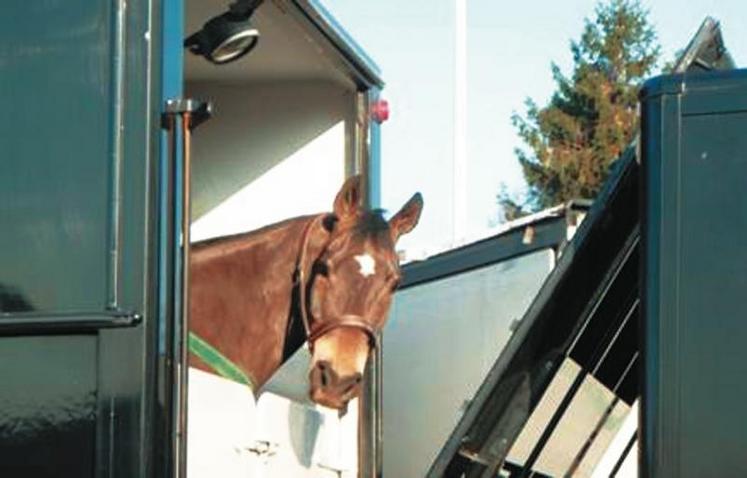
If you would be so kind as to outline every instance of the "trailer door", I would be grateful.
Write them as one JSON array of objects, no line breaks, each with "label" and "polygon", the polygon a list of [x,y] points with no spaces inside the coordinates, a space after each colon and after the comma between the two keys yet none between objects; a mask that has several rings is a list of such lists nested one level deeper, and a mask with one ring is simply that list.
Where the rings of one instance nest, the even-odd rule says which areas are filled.
[{"label": "trailer door", "polygon": [[[43,476],[109,477],[166,476],[173,454],[167,445],[172,431],[166,410],[171,362],[164,347],[159,348],[159,310],[176,310],[165,303],[174,300],[173,290],[158,285],[174,283],[174,265],[162,257],[174,251],[158,222],[159,202],[168,201],[167,194],[159,194],[160,177],[166,169],[160,165],[162,99],[167,90],[161,82],[161,47],[180,52],[181,36],[162,37],[162,20],[177,7],[152,0],[98,2],[71,0],[63,2],[2,2],[0,13],[0,100],[5,109],[0,118],[0,477]],[[180,67],[166,64],[163,69]]]}]

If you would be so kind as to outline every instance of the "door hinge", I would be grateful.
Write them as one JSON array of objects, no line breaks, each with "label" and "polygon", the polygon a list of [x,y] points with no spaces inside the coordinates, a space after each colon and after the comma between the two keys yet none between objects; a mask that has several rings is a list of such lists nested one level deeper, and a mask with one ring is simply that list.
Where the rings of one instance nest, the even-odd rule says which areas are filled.
[{"label": "door hinge", "polygon": [[188,98],[177,98],[166,100],[161,120],[163,129],[168,129],[171,124],[171,118],[178,115],[182,115],[189,118],[189,129],[194,129],[204,122],[211,118],[213,110],[212,103]]}]

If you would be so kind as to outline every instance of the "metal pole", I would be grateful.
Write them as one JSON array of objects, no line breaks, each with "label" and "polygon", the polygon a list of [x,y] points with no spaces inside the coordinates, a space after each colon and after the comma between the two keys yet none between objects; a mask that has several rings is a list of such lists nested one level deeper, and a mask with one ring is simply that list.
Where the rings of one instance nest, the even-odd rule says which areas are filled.
[{"label": "metal pole", "polygon": [[[188,394],[189,270],[191,210],[191,131],[200,124],[210,118],[212,108],[210,104],[188,99],[179,99],[167,100],[164,115],[165,119],[164,123],[169,130],[170,138],[170,170],[172,174],[173,194],[168,198],[173,200],[181,214],[179,223],[174,217],[174,224],[170,223],[169,228],[179,250],[170,255],[174,262],[173,291],[173,311],[170,322],[171,327],[166,340],[172,342],[169,350],[171,363],[169,368],[172,382],[170,402],[172,410],[171,421],[173,464],[173,477],[184,478],[187,474],[187,398]],[[181,158],[179,152],[181,138]]]},{"label": "metal pole", "polygon": [[[380,347],[371,351],[364,376],[364,381],[358,404],[358,478],[378,478],[382,475],[381,464],[381,362]],[[377,92],[370,90],[358,93],[356,105],[356,144],[354,144],[356,173],[363,174],[365,181],[365,207],[369,208],[379,206],[371,202],[373,198],[371,187],[370,167],[372,161],[379,161],[373,157],[381,152],[371,148],[371,129],[377,127],[370,120],[370,103],[376,98]],[[378,344],[382,345],[382,338],[380,334]]]},{"label": "metal pole", "polygon": [[[171,466],[172,477],[177,478],[182,477],[182,462],[181,458],[183,451],[181,444],[182,438],[180,411],[180,393],[181,389],[177,333],[178,333],[180,312],[175,303],[179,295],[177,284],[178,264],[172,248],[169,252],[172,262],[173,282],[171,283],[172,305],[169,318],[169,327],[166,338],[168,367],[171,384],[168,400],[171,414],[170,420],[171,434],[171,451],[173,459]],[[178,173],[179,143],[178,138],[179,116],[171,113],[168,117],[169,137],[169,170],[170,176],[169,181],[171,185],[169,201],[173,200],[178,192]],[[169,220],[170,237],[173,241],[177,241],[176,229],[177,225]]]},{"label": "metal pole", "polygon": [[187,476],[187,410],[188,388],[188,342],[189,320],[189,266],[191,210],[191,113],[187,111],[182,114],[182,187],[181,208],[182,212],[181,231],[181,315],[182,319],[179,337],[179,361],[177,365],[179,377],[179,420],[177,428],[177,433],[179,437],[178,470],[177,476],[181,478]]},{"label": "metal pole", "polygon": [[455,242],[465,237],[466,229],[466,215],[467,207],[466,203],[467,179],[467,145],[466,141],[467,117],[467,0],[455,0],[455,79],[454,112],[453,192],[453,238]]}]

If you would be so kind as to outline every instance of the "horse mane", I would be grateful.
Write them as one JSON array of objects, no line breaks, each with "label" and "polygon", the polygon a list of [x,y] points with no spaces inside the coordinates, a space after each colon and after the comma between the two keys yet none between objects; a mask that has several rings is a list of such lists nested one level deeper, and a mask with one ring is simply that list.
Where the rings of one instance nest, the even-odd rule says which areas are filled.
[{"label": "horse mane", "polygon": [[311,216],[301,216],[289,219],[267,225],[255,230],[220,236],[213,237],[193,242],[190,247],[194,249],[200,249],[215,245],[219,245],[235,241],[243,241],[251,238],[254,236],[259,236],[272,230],[286,226],[290,223],[298,220],[313,217]]},{"label": "horse mane", "polygon": [[389,225],[384,216],[385,210],[378,208],[371,210],[362,210],[360,213],[360,218],[354,229],[357,232],[366,235],[375,234],[389,230]]},{"label": "horse mane", "polygon": [[[221,245],[235,241],[244,241],[255,236],[259,236],[271,230],[283,227],[292,222],[313,217],[314,215],[301,216],[264,226],[259,229],[223,236],[219,236],[196,241],[191,244],[192,248],[197,250],[214,246]],[[389,232],[389,225],[387,221],[384,217],[385,209],[379,208],[368,210],[361,209],[359,212],[359,217],[353,229],[353,232],[364,236],[378,236]],[[333,214],[329,213],[330,220],[336,220]]]}]

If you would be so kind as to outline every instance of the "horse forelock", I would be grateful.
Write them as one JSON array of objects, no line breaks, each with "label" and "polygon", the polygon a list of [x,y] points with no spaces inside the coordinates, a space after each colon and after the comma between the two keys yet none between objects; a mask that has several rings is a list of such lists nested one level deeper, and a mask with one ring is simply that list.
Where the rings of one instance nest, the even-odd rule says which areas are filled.
[{"label": "horse forelock", "polygon": [[355,224],[353,228],[353,233],[358,236],[364,239],[371,239],[377,242],[390,239],[390,229],[388,221],[384,217],[385,210],[380,209],[369,210],[361,211],[358,216]]}]

